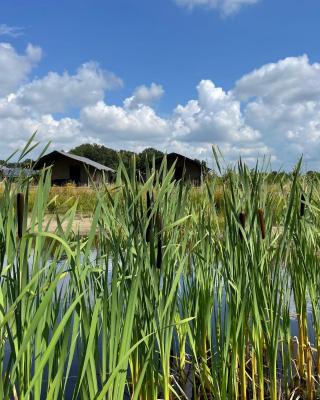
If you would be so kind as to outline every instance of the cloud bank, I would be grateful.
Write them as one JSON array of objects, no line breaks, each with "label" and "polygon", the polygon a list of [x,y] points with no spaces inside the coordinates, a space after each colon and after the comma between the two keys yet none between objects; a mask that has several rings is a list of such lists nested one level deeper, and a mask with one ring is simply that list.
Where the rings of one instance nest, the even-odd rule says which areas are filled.
[{"label": "cloud bank", "polygon": [[123,100],[123,105],[109,104],[106,99],[109,91],[123,85],[122,80],[114,74],[103,69],[98,63],[91,61],[79,66],[75,72],[66,71],[61,74],[52,71],[41,77],[32,79],[32,70],[41,61],[42,49],[30,44],[21,55],[9,44],[0,42],[0,158],[7,156],[11,151],[24,143],[34,131],[38,130],[38,138],[44,142],[52,140],[52,147],[66,150],[85,142],[98,142],[110,147],[137,150],[152,146],[167,151],[177,151],[193,157],[206,159],[211,157],[211,144],[219,145],[227,160],[234,160],[241,156],[249,162],[260,156],[267,155],[271,157],[275,166],[282,165],[290,168],[299,156],[303,153],[309,168],[320,168],[319,152],[320,144],[320,63],[311,63],[306,55],[291,57],[265,65],[241,77],[230,92],[216,86],[212,80],[201,80],[196,89],[196,96],[183,104],[177,104],[169,115],[162,116],[154,106],[165,94],[163,87],[158,83],[143,84],[135,89],[131,96]]}]

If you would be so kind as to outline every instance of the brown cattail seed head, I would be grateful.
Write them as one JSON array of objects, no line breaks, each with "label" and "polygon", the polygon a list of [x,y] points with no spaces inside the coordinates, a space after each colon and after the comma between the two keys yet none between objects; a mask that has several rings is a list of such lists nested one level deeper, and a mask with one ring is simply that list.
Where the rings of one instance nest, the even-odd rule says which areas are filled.
[{"label": "brown cattail seed head", "polygon": [[162,220],[162,218],[159,212],[157,212],[156,217],[156,224],[157,232],[159,233],[162,229],[163,225]]},{"label": "brown cattail seed head", "polygon": [[264,216],[264,212],[260,207],[258,210],[258,216],[262,239],[265,239],[266,233],[265,223]]},{"label": "brown cattail seed head", "polygon": [[160,269],[162,264],[162,235],[160,234],[158,235],[157,250],[157,259],[156,263],[157,265],[157,269]]},{"label": "brown cattail seed head", "polygon": [[18,235],[19,239],[21,239],[23,234],[23,228],[24,210],[24,196],[22,193],[18,193],[17,196],[17,215],[18,231]]},{"label": "brown cattail seed head", "polygon": [[151,205],[151,197],[149,191],[147,191],[146,197],[147,207],[147,211],[149,217]]},{"label": "brown cattail seed head", "polygon": [[303,217],[305,213],[305,200],[306,200],[303,192],[301,195],[300,210],[300,217]]},{"label": "brown cattail seed head", "polygon": [[[239,217],[240,223],[243,230],[245,229],[246,217],[246,216],[245,212],[240,212]],[[243,233],[239,228],[239,234],[241,239],[243,239]]]}]

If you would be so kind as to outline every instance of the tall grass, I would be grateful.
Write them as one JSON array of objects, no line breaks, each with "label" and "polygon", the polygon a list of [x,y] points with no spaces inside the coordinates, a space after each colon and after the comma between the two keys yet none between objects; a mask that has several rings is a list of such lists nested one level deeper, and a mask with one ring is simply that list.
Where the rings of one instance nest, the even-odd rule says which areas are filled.
[{"label": "tall grass", "polygon": [[143,185],[136,181],[135,160],[127,171],[121,163],[113,187],[96,188],[90,233],[82,238],[72,228],[78,206],[77,200],[56,215],[56,231],[51,233],[45,214],[52,204],[50,171],[43,171],[35,190],[28,179],[5,183],[0,201],[0,399],[118,399],[129,398],[137,400],[176,399],[268,399],[319,398],[320,352],[319,187],[317,182],[308,182],[299,173],[301,160],[289,180],[276,191],[270,190],[270,176],[257,168],[253,172],[240,160],[226,179],[209,178],[201,190],[173,180],[173,167],[168,172],[165,159],[158,173],[150,170]]}]

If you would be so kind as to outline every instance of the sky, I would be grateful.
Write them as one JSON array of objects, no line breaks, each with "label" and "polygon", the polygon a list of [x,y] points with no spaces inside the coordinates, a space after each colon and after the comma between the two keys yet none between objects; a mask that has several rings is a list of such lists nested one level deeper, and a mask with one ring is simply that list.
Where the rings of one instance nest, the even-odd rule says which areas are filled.
[{"label": "sky", "polygon": [[258,157],[268,156],[274,168],[291,169],[302,154],[306,169],[320,169],[320,0],[130,0],[70,0],[66,1],[34,0],[12,0],[0,2],[0,158],[5,158],[14,150],[21,147],[33,132],[37,130],[37,139],[44,144],[51,141],[51,149],[68,150],[82,143],[99,143],[112,148],[139,151],[151,146],[167,152],[174,151],[210,162],[212,158],[212,145],[218,145],[227,162],[234,162],[240,156],[252,165]]}]

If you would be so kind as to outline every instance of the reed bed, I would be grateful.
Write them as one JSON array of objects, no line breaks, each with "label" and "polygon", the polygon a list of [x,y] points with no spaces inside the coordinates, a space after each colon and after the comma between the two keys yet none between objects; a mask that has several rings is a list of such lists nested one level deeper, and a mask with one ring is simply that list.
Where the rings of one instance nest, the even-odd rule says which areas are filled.
[{"label": "reed bed", "polygon": [[[241,160],[223,182],[212,176],[198,195],[189,185],[173,181],[173,169],[167,171],[165,159],[159,172],[148,171],[146,183],[137,183],[134,158],[128,171],[120,164],[114,186],[96,190],[91,229],[87,237],[79,237],[71,228],[77,209],[77,200],[62,214],[56,214],[57,228],[53,234],[43,221],[51,202],[50,171],[43,171],[37,189],[31,189],[28,178],[15,183],[5,182],[0,201],[0,399],[132,399],[136,400],[177,399],[255,399],[319,399],[320,344],[319,191],[317,182],[309,183],[300,174],[301,159],[285,186],[282,195],[269,189],[271,177],[257,169],[251,172]],[[219,204],[216,199],[216,185],[219,185]]]}]

